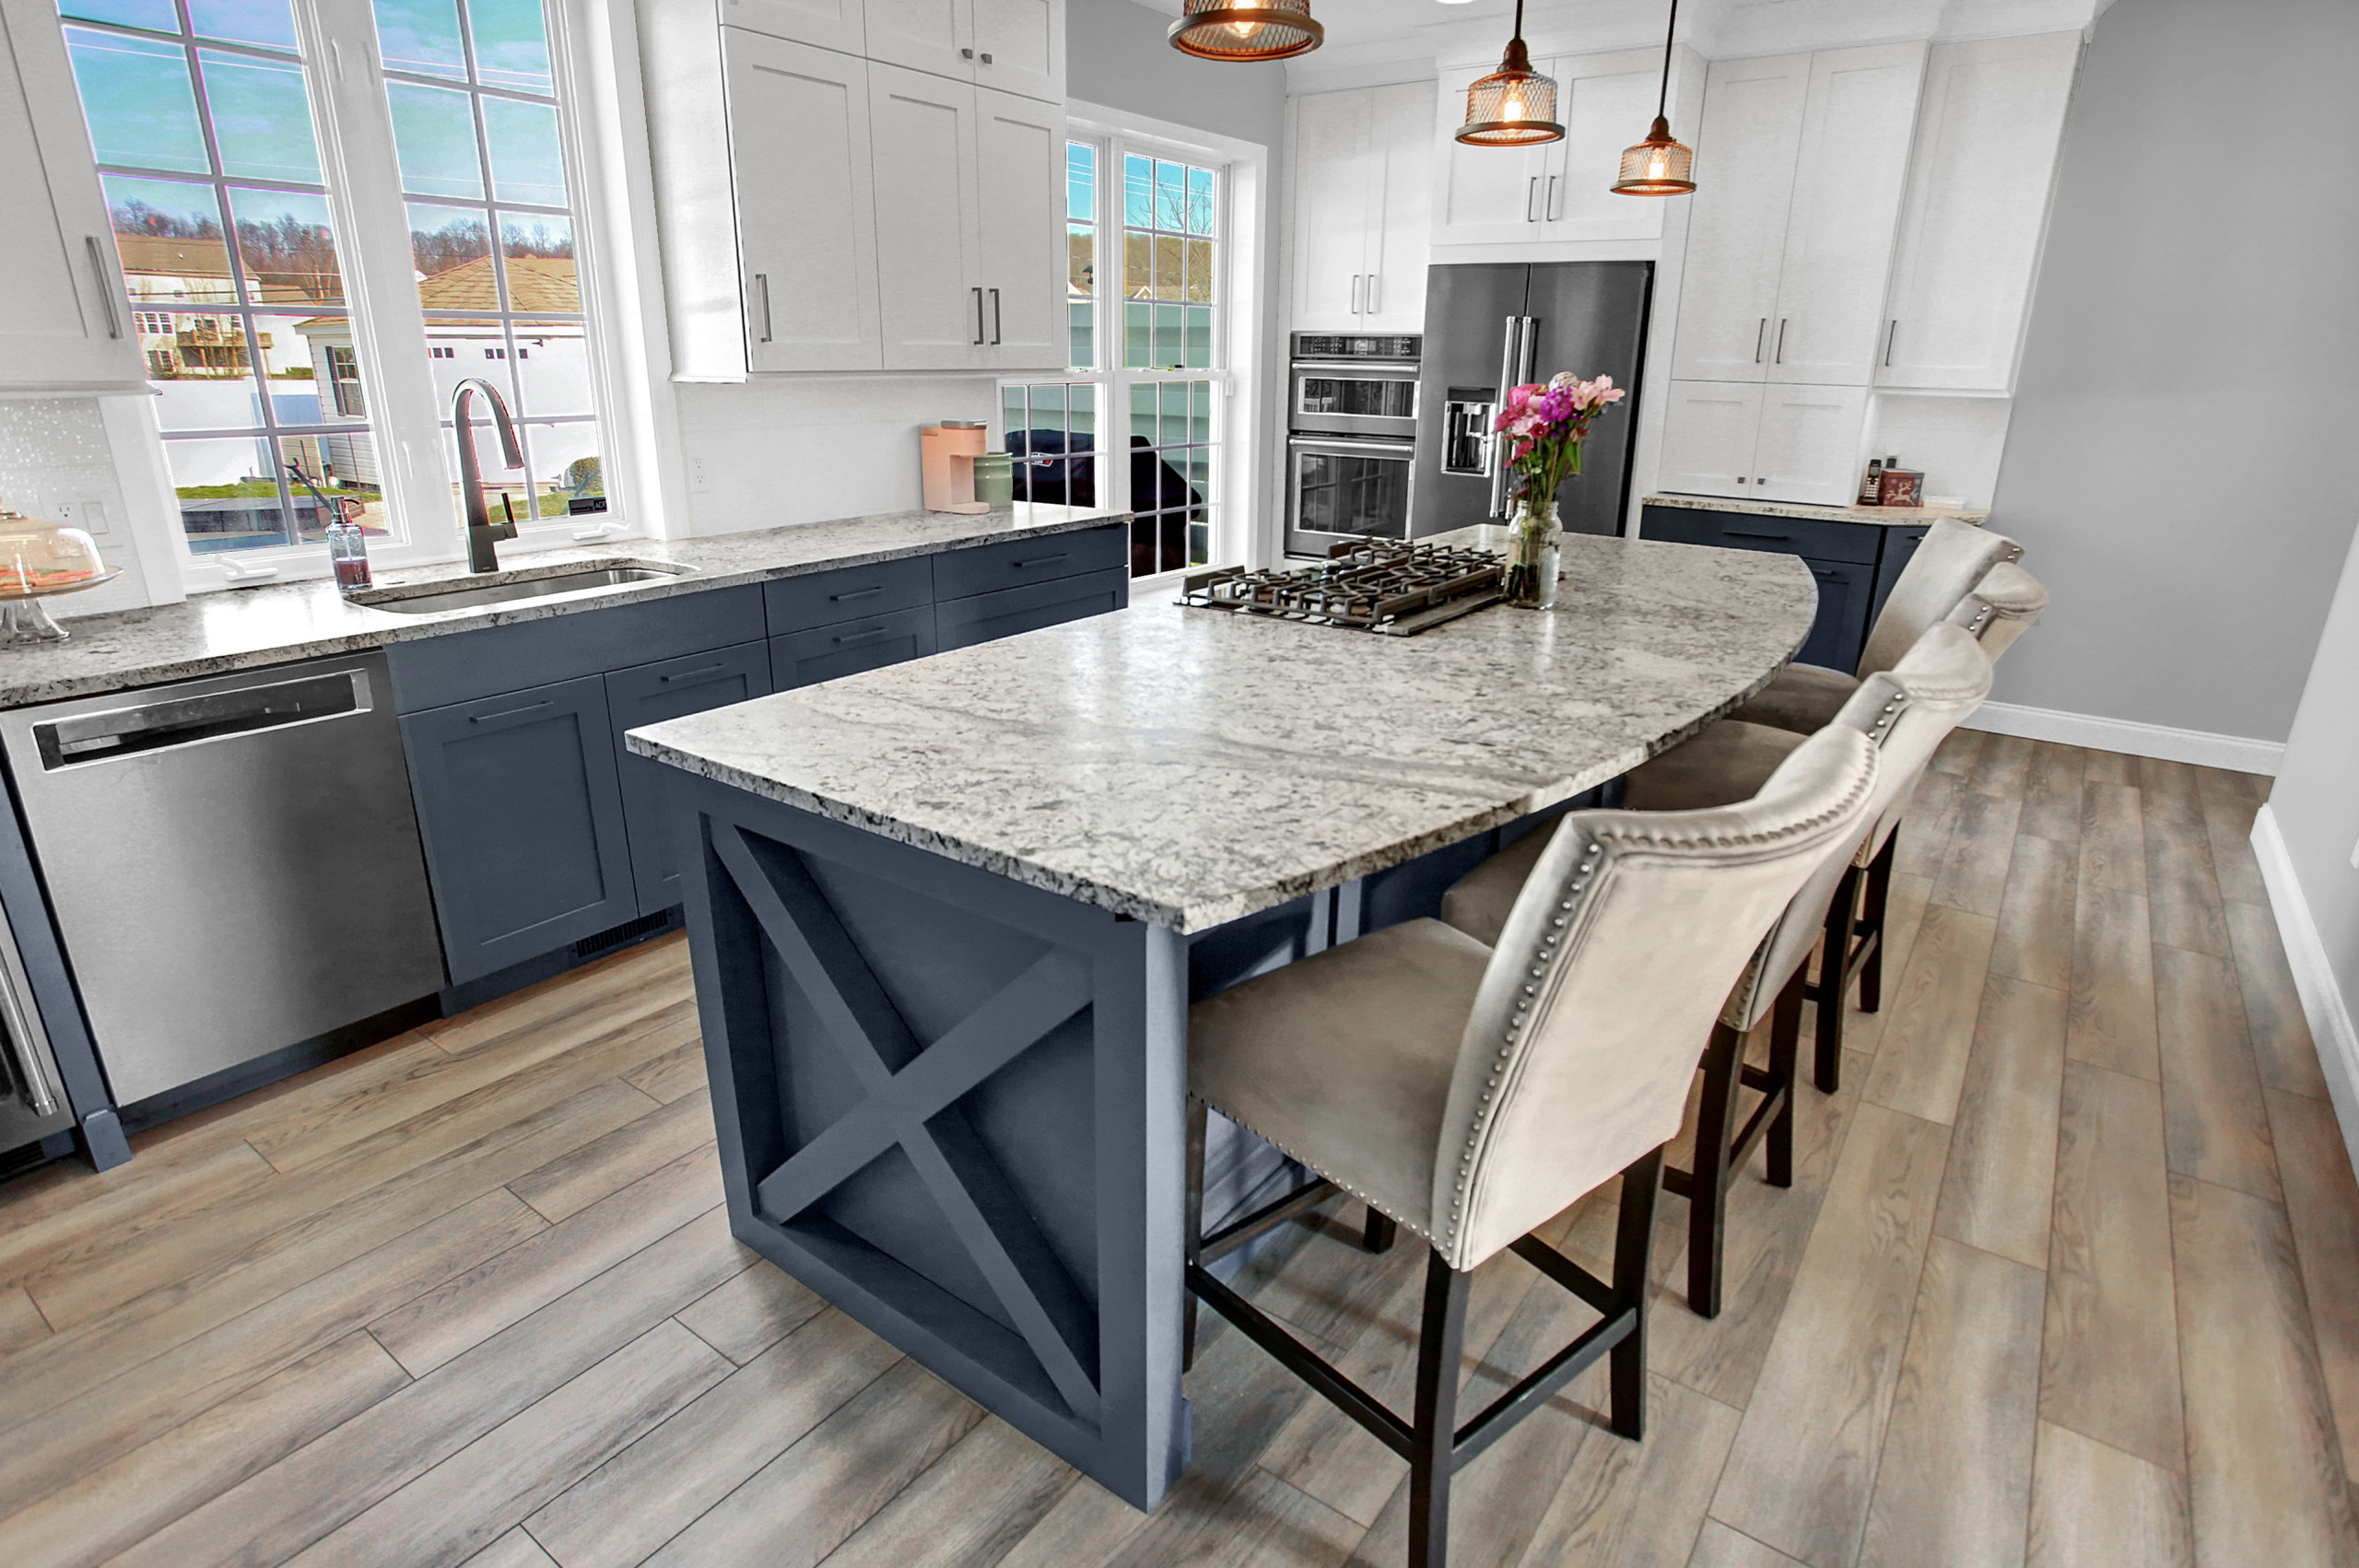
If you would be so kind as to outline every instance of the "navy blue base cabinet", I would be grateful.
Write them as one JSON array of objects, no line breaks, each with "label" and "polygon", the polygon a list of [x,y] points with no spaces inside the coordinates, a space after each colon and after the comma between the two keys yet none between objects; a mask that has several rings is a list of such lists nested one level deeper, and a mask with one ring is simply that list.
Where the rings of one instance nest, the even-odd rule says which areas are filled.
[{"label": "navy blue base cabinet", "polygon": [[671,840],[660,766],[628,755],[623,734],[649,724],[1122,607],[1127,602],[1127,527],[1120,523],[1045,538],[1002,542],[735,587],[722,588],[393,645],[387,654],[451,980],[457,987],[683,902],[677,848]]},{"label": "navy blue base cabinet", "polygon": [[1856,668],[1874,618],[1927,528],[1923,523],[1866,523],[1649,505],[1642,512],[1642,536],[1648,539],[1795,555],[1803,558],[1816,580],[1819,595],[1817,617],[1796,661],[1848,673]]}]

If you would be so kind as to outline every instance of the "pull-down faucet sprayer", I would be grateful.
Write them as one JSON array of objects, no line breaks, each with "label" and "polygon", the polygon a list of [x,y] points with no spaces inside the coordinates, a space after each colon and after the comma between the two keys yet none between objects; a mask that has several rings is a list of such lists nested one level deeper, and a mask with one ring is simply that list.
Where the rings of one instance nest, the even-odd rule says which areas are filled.
[{"label": "pull-down faucet sprayer", "polygon": [[459,451],[461,493],[465,510],[469,571],[490,572],[499,569],[494,542],[517,536],[512,510],[503,492],[503,521],[495,524],[489,518],[470,418],[470,400],[478,393],[487,398],[501,440],[506,468],[522,468],[525,461],[509,412],[496,387],[481,378],[467,378],[457,383],[452,399],[452,420]]}]

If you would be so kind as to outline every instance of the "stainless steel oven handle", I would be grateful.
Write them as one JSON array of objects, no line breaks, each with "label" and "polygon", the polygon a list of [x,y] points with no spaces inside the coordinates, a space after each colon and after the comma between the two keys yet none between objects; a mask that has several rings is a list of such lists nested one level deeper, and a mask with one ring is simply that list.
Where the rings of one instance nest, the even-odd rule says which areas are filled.
[{"label": "stainless steel oven handle", "polygon": [[1396,456],[1405,461],[1414,457],[1414,442],[1375,439],[1362,439],[1345,437],[1309,436],[1297,435],[1289,438],[1289,448],[1307,450],[1337,450],[1354,452],[1367,452]]},{"label": "stainless steel oven handle", "polygon": [[1412,380],[1421,369],[1418,361],[1365,360],[1294,360],[1289,367],[1295,373],[1318,375],[1334,379],[1351,379],[1369,373],[1403,373]]}]

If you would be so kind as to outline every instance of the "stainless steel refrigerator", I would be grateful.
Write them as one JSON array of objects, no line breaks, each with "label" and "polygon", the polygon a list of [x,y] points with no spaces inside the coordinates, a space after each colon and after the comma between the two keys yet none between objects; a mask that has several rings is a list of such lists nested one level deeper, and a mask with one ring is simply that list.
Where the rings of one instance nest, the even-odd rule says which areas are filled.
[{"label": "stainless steel refrigerator", "polygon": [[1587,380],[1604,373],[1631,394],[1597,417],[1585,448],[1583,475],[1559,491],[1559,516],[1567,531],[1615,536],[1625,532],[1629,467],[1653,271],[1651,261],[1587,263],[1447,264],[1429,268],[1420,380],[1411,535],[1425,536],[1508,515],[1511,477],[1499,462],[1490,429],[1504,388],[1569,370]]}]

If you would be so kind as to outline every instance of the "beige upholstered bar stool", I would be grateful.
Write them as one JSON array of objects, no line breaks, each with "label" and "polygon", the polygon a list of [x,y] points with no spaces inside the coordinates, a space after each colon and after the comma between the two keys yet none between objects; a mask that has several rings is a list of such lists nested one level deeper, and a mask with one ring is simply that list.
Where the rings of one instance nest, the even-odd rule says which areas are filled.
[{"label": "beige upholstered bar stool", "polygon": [[[1416,1568],[1444,1563],[1450,1476],[1573,1377],[1610,1354],[1611,1425],[1632,1439],[1643,1433],[1647,1257],[1661,1146],[1679,1131],[1698,1040],[1771,925],[1811,873],[1863,829],[1877,768],[1874,745],[1858,731],[1836,729],[1804,742],[1747,802],[1681,815],[1594,810],[1568,814],[1534,867],[1493,949],[1437,920],[1416,919],[1359,938],[1198,1003],[1190,1012],[1191,1117],[1216,1107],[1428,1244],[1414,1416],[1404,1421],[1212,1275],[1201,1256],[1201,1136],[1191,1137],[1188,1287],[1411,1464],[1410,1563]],[[1469,1281],[1474,1268],[1508,1248],[1605,1316],[1462,1427],[1456,1412]],[[1624,1180],[1612,1281],[1598,1280],[1529,1234],[1619,1171]]]},{"label": "beige upholstered bar stool", "polygon": [[1974,634],[1994,663],[2047,608],[2050,596],[2042,583],[2016,562],[2002,562],[1993,567],[1947,618]]},{"label": "beige upholstered bar stool", "polygon": [[[1664,1171],[1664,1187],[1690,1201],[1687,1300],[1698,1316],[1716,1316],[1720,1308],[1728,1191],[1766,1137],[1768,1181],[1780,1187],[1791,1185],[1793,1097],[1801,1007],[1810,991],[1807,965],[1837,901],[1852,892],[1872,833],[1911,787],[1943,738],[1989,689],[1989,665],[1963,628],[1945,626],[1929,633],[1892,672],[1869,676],[1838,713],[1832,727],[1858,730],[1879,744],[1877,781],[1860,830],[1819,869],[1789,904],[1725,1004],[1704,1049],[1692,1169]],[[1544,828],[1473,871],[1444,895],[1441,920],[1482,940],[1493,938],[1513,904],[1550,830]],[[1731,748],[1749,757],[1770,757],[1771,771],[1805,739],[1777,730]],[[1771,1028],[1767,1068],[1744,1063],[1744,1044],[1766,1021]],[[1761,1095],[1741,1129],[1735,1120],[1741,1089]],[[1633,791],[1643,803],[1646,792],[1633,774]]]},{"label": "beige upholstered bar stool", "polygon": [[1914,646],[1925,628],[1946,618],[1995,565],[2021,558],[2022,547],[2007,536],[1952,519],[1935,519],[1896,582],[1871,631],[1854,673],[1799,663],[1790,665],[1762,692],[1729,716],[1738,720],[1808,734],[1829,723],[1865,675],[1890,668]]}]

